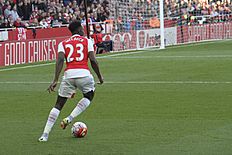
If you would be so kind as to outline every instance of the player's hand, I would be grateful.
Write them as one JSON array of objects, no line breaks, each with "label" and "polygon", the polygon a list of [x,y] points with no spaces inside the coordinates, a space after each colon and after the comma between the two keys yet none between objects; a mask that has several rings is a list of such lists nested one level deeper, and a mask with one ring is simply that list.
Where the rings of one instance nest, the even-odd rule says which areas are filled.
[{"label": "player's hand", "polygon": [[57,85],[57,81],[53,81],[50,85],[47,90],[49,93],[56,91],[54,90]]},{"label": "player's hand", "polygon": [[104,80],[102,76],[100,77],[99,78],[99,82],[96,84],[100,84],[100,85],[104,83]]}]

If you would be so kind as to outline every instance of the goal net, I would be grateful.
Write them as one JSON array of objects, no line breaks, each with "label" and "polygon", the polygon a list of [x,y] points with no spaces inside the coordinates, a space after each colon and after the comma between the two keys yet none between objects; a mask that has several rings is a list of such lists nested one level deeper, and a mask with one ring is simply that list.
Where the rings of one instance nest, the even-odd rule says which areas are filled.
[{"label": "goal net", "polygon": [[141,49],[153,47],[163,48],[167,46],[211,40],[228,39],[232,38],[232,4],[231,0],[218,0],[220,1],[212,0],[159,0],[109,0],[110,8],[110,19],[107,24],[105,32],[106,34],[104,38],[106,40],[112,39],[114,43],[114,50],[116,51],[132,49]]}]

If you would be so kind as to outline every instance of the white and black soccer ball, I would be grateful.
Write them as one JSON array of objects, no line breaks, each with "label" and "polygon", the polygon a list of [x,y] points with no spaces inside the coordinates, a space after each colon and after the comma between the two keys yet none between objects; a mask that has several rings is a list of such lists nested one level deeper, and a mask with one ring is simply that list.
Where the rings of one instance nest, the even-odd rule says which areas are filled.
[{"label": "white and black soccer ball", "polygon": [[85,123],[81,122],[77,122],[73,124],[71,130],[72,135],[77,138],[81,138],[86,136],[87,132],[87,127]]}]

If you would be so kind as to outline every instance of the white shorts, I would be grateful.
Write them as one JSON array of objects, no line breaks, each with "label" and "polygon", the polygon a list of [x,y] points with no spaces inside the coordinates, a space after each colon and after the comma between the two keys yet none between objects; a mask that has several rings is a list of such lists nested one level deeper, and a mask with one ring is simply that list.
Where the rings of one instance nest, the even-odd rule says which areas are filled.
[{"label": "white shorts", "polygon": [[75,94],[77,89],[78,89],[84,94],[85,94],[91,91],[94,91],[95,89],[94,85],[95,85],[94,79],[92,75],[89,75],[91,76],[76,78],[64,79],[64,78],[62,79],[59,90],[58,89],[59,96],[63,97],[72,98]]}]

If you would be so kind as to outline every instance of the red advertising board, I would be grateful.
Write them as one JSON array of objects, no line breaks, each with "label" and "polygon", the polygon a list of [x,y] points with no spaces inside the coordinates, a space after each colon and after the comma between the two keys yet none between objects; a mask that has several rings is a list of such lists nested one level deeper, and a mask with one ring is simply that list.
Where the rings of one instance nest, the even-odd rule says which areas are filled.
[{"label": "red advertising board", "polygon": [[37,39],[21,41],[17,41],[5,42],[0,43],[0,66],[7,66],[19,64],[23,64],[36,62],[47,61],[56,59],[57,53],[57,49],[59,42],[60,42],[68,37],[59,37],[61,38],[47,39]]},{"label": "red advertising board", "polygon": [[[71,36],[71,34],[67,27],[59,27],[61,28],[56,28],[36,29],[27,29],[26,34],[27,35],[23,38],[30,39],[36,39],[53,38],[60,37]],[[8,32],[9,41],[14,41],[14,40],[18,41],[19,37],[19,36],[17,35],[22,34],[20,30],[22,29],[13,29]],[[20,37],[21,39],[21,36]]]},{"label": "red advertising board", "polygon": [[202,25],[184,26],[179,26],[177,30],[177,43],[184,43],[201,41],[206,40],[223,39],[227,39],[232,38],[232,22],[226,22],[222,23],[206,24]]},{"label": "red advertising board", "polygon": [[[12,65],[30,63],[43,61],[54,60],[57,55],[57,47],[60,42],[65,39],[71,36],[71,34],[68,30],[66,26],[62,28],[36,29],[36,31],[32,30],[27,30],[25,35],[24,31],[20,30],[16,33],[15,30],[9,32],[9,41],[0,42],[0,66],[8,66]],[[207,24],[203,25],[185,26],[175,28],[175,29],[170,28],[171,32],[167,34],[170,40],[165,39],[172,45],[182,43],[188,43],[206,40],[219,39],[223,39],[232,38],[232,22],[223,22],[225,23]],[[160,38],[156,38],[151,35],[153,31],[155,32],[160,30],[150,29],[152,30],[142,30],[136,31],[136,30],[128,32],[105,35],[103,40],[112,40],[114,45],[114,51],[124,50],[131,49],[135,49],[139,47],[147,47],[142,45],[150,45],[154,46],[158,43]],[[20,41],[16,40],[16,38],[20,39]],[[173,29],[175,32],[177,33],[173,33]],[[173,40],[177,40],[174,43]]]}]

